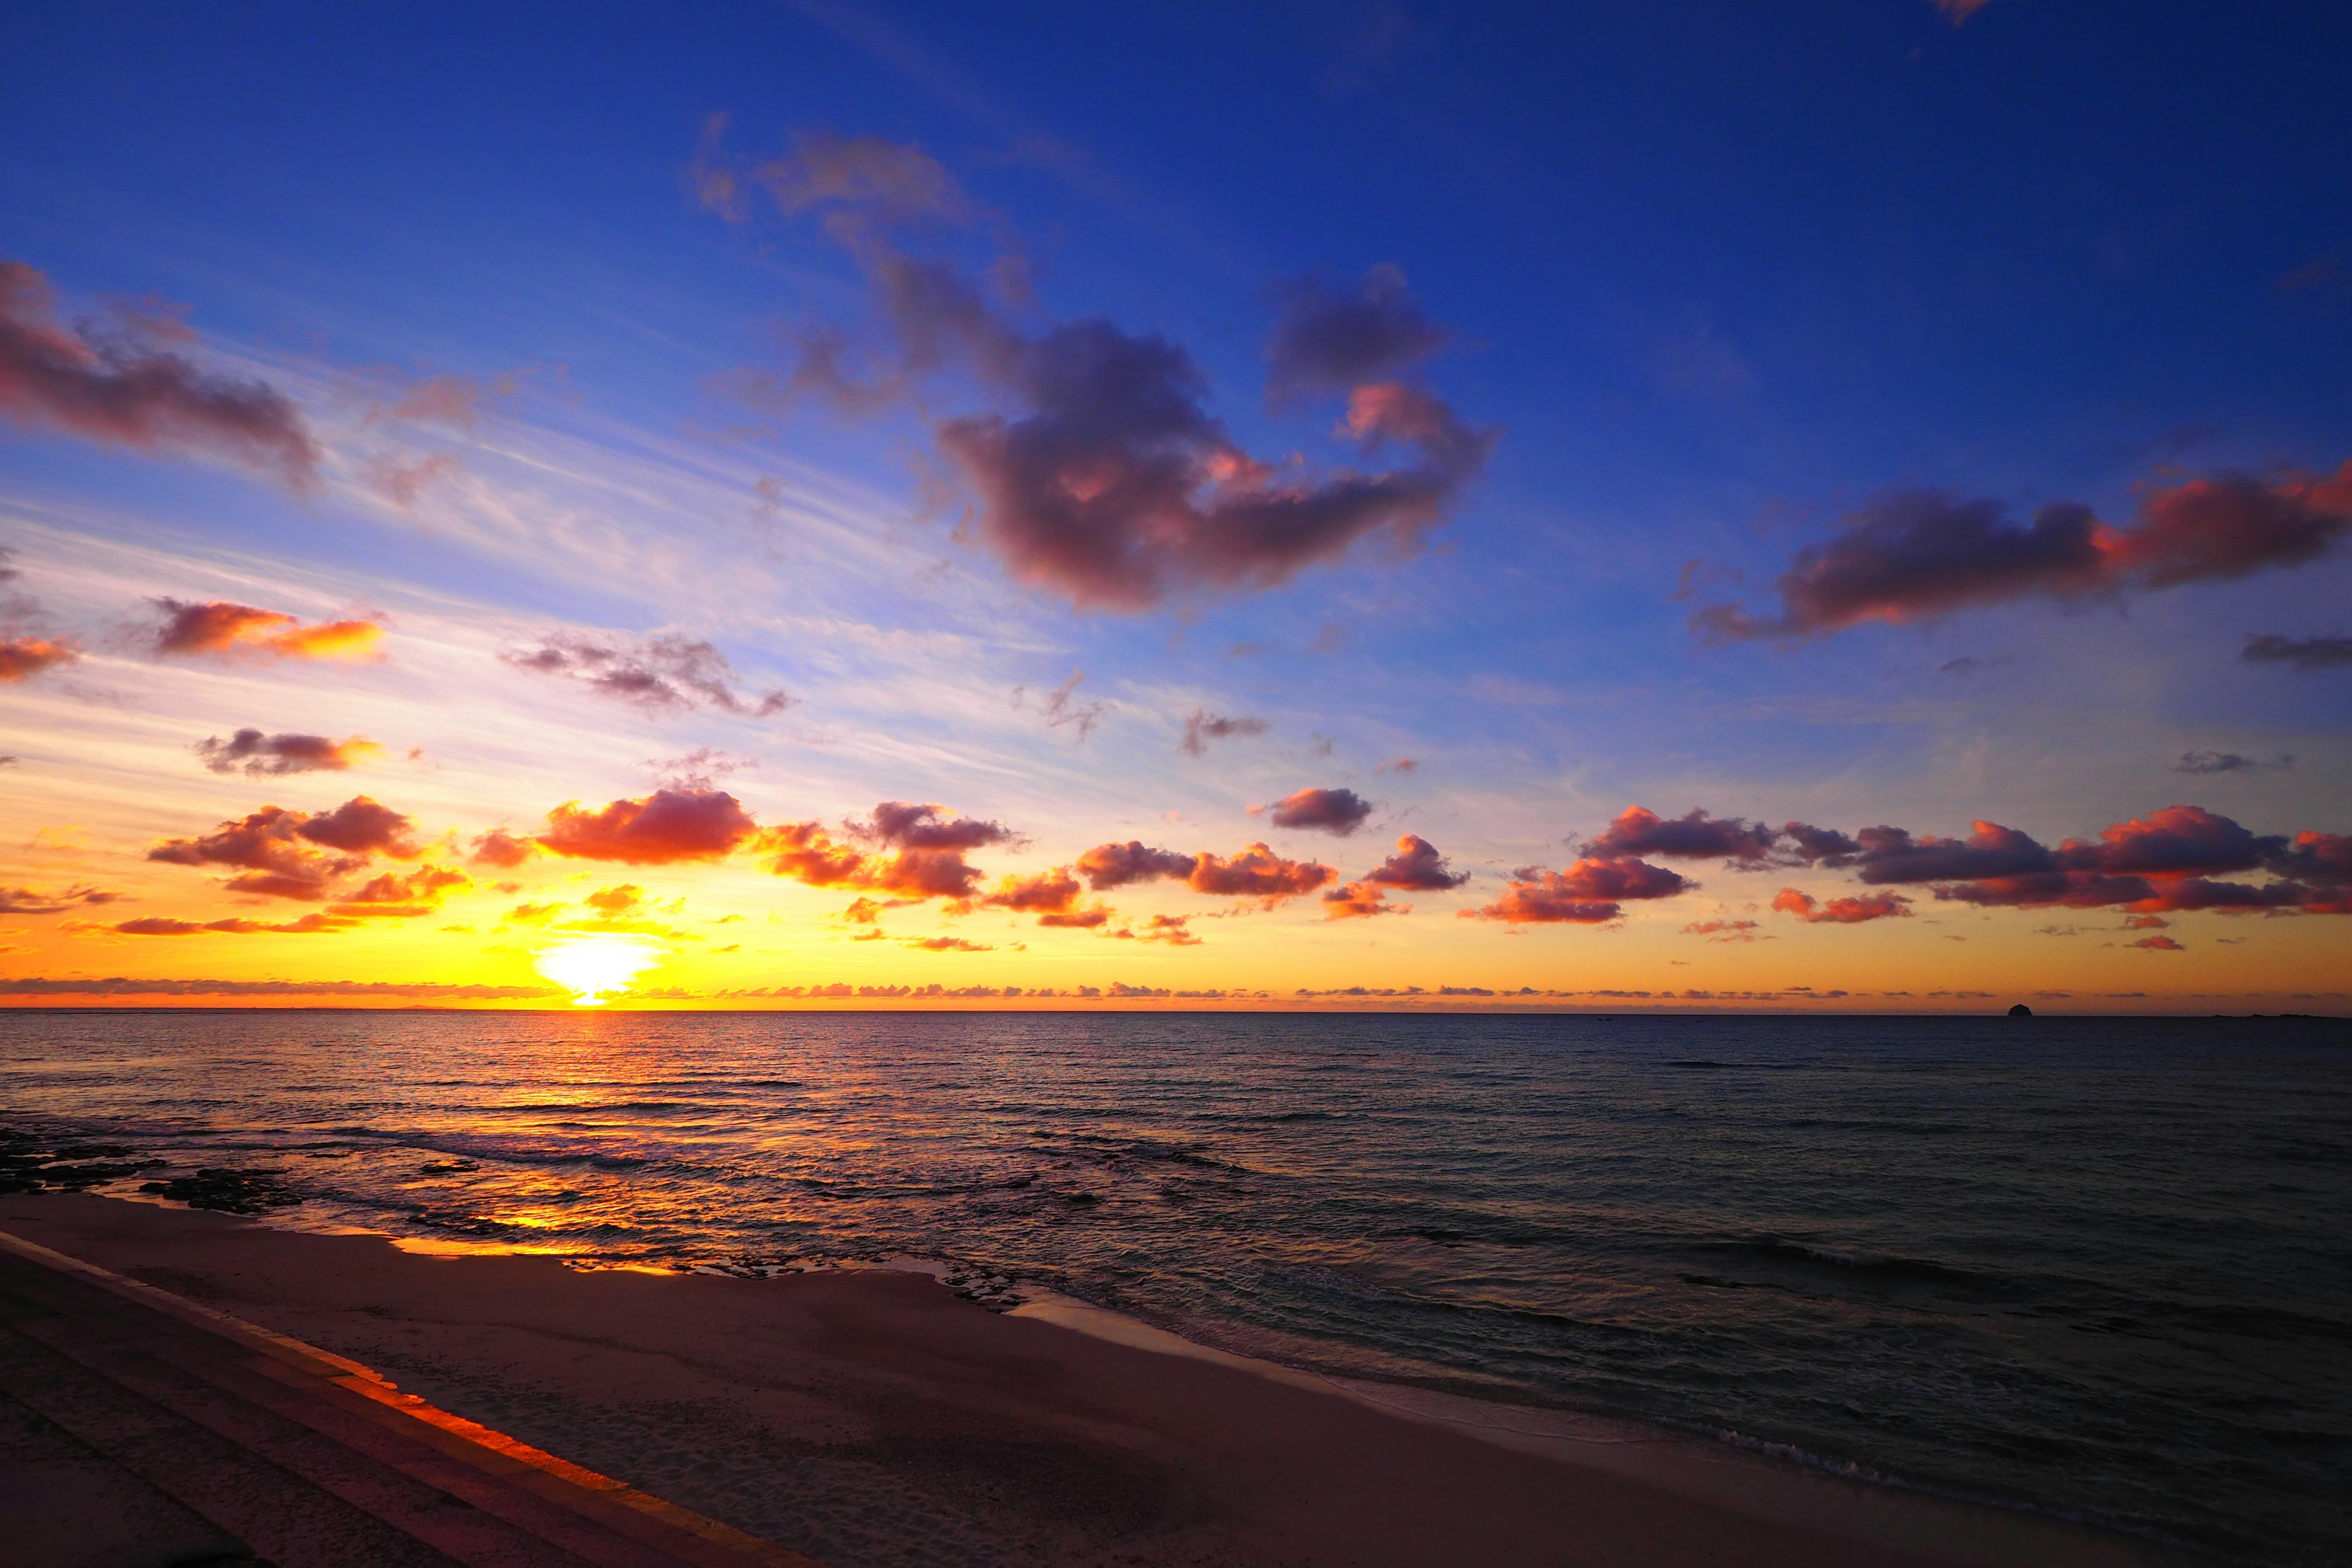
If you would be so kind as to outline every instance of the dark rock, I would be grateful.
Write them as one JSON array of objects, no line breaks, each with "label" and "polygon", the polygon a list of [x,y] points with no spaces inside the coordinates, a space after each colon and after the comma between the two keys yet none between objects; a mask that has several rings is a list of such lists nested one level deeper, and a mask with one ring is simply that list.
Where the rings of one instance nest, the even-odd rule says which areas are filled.
[{"label": "dark rock", "polygon": [[190,1207],[248,1215],[300,1204],[303,1199],[272,1178],[283,1173],[281,1168],[235,1169],[231,1168],[202,1168],[193,1176],[142,1183],[138,1190],[185,1204]]}]

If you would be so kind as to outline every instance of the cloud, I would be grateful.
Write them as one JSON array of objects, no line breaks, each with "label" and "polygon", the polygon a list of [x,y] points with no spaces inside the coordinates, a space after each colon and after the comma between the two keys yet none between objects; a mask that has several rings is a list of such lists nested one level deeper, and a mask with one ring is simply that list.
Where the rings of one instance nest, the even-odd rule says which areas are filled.
[{"label": "cloud", "polygon": [[[963,858],[971,849],[1013,842],[1017,836],[999,823],[977,818],[947,816],[939,805],[882,802],[866,821],[844,824],[845,842],[818,822],[786,824],[761,830],[755,847],[768,858],[771,872],[819,887],[856,887],[919,900],[936,897],[961,900],[976,895],[982,874]],[[872,853],[859,847],[860,843],[880,845],[890,853]]]},{"label": "cloud", "polygon": [[[2105,827],[2095,839],[2068,838],[2053,849],[2014,829],[1979,820],[1966,840],[1939,838],[1886,826],[1863,829],[1856,864],[1865,884],[1934,882],[1936,898],[1985,907],[2086,909],[2119,905],[2132,911],[2300,910],[2309,913],[2352,912],[2352,900],[2338,890],[2352,873],[2352,860],[2332,835],[2257,836],[2234,821],[2195,805],[2175,805]],[[2263,884],[2215,880],[2215,875],[2268,869],[2281,879]]]},{"label": "cloud", "polygon": [[361,795],[327,814],[315,815],[268,805],[240,820],[223,822],[211,835],[162,841],[147,852],[147,860],[190,866],[220,866],[240,871],[225,885],[233,891],[314,901],[329,899],[335,880],[363,868],[370,855],[379,852],[404,858],[417,853],[411,819]]},{"label": "cloud", "polygon": [[2185,950],[2182,944],[2168,936],[2154,935],[2126,944],[2131,948],[2153,952],[2179,952]]},{"label": "cloud", "polygon": [[355,856],[381,854],[402,858],[412,858],[420,852],[413,838],[414,819],[362,794],[327,813],[310,816],[295,829],[303,838]]},{"label": "cloud", "polygon": [[1720,858],[1749,864],[1761,861],[1769,855],[1780,833],[1761,823],[1749,824],[1739,818],[1712,819],[1706,811],[1696,809],[1679,819],[1664,819],[1643,806],[1632,805],[1612,821],[1604,833],[1583,847],[1584,855],[1603,858],[1654,854],[1669,858]]},{"label": "cloud", "polygon": [[760,830],[733,795],[715,790],[660,789],[646,797],[618,799],[591,811],[572,801],[549,813],[547,830],[534,840],[541,847],[558,856],[645,866],[722,858],[753,839]]},{"label": "cloud", "polygon": [[1791,862],[1836,868],[1851,865],[1862,847],[1858,841],[1838,831],[1796,821],[1783,823],[1780,835],[1789,842],[1785,854]]},{"label": "cloud", "polygon": [[1282,303],[1265,349],[1268,400],[1280,405],[1304,396],[1346,392],[1362,384],[1388,378],[1440,351],[1452,336],[1427,318],[1412,296],[1401,268],[1384,263],[1370,269],[1351,291],[1337,291],[1325,278],[1312,276],[1286,283],[1278,289]]},{"label": "cloud", "polygon": [[1303,788],[1265,808],[1276,826],[1297,831],[1320,831],[1345,837],[1358,829],[1370,815],[1374,807],[1349,788]]},{"label": "cloud", "polygon": [[1819,902],[1812,896],[1793,888],[1782,888],[1775,897],[1771,906],[1774,911],[1796,915],[1810,923],[1856,924],[1890,917],[1908,918],[1910,914],[1909,900],[1898,894],[1884,893],[1833,898]]},{"label": "cloud", "polygon": [[0,886],[0,914],[28,915],[59,913],[82,905],[101,905],[117,901],[121,895],[84,884],[45,893],[30,888]]},{"label": "cloud", "polygon": [[1225,718],[1197,708],[1188,716],[1178,749],[1183,753],[1197,757],[1202,755],[1209,742],[1236,736],[1255,736],[1266,732],[1268,726],[1265,721],[1253,717]]},{"label": "cloud", "polygon": [[1411,913],[1411,906],[1387,902],[1385,888],[1368,879],[1361,879],[1339,885],[1321,895],[1327,919],[1336,919],[1371,916],[1391,913]]},{"label": "cloud", "polygon": [[644,890],[639,885],[625,883],[599,889],[585,896],[582,901],[606,918],[615,918],[626,915],[637,910],[644,900]]},{"label": "cloud", "polygon": [[2318,637],[2296,639],[2273,633],[2251,637],[2241,654],[2242,660],[2257,663],[2285,663],[2302,672],[2352,666],[2352,637]]},{"label": "cloud", "polygon": [[[1045,695],[1043,710],[1048,727],[1074,726],[1080,742],[1087,737],[1109,705],[1106,701],[1076,702],[1076,690],[1085,678],[1082,670],[1076,671]],[[1016,688],[1016,707],[1020,690]]]},{"label": "cloud", "polygon": [[226,602],[194,603],[165,597],[154,601],[165,615],[154,636],[153,649],[160,656],[192,656],[263,651],[278,657],[320,660],[352,660],[374,657],[383,628],[371,621],[354,619],[303,626],[292,616]]},{"label": "cloud", "polygon": [[2264,761],[2239,753],[2203,749],[2184,752],[2170,771],[2197,775],[2271,769],[2284,770],[2294,767],[2294,759],[2292,754],[2283,754],[2272,760]]},{"label": "cloud", "polygon": [[1159,847],[1148,847],[1138,840],[1098,845],[1082,853],[1075,867],[1092,889],[1098,891],[1145,880],[1190,878],[1199,858]]},{"label": "cloud", "polygon": [[685,710],[708,707],[733,714],[762,719],[786,710],[794,700],[780,689],[752,696],[737,689],[732,666],[712,643],[667,633],[631,646],[572,634],[558,634],[532,648],[500,652],[499,659],[514,668],[578,680],[602,694],[656,710]]},{"label": "cloud", "polygon": [[1278,471],[1241,451],[1201,405],[1206,383],[1188,353],[1167,340],[1095,321],[1059,327],[1022,347],[1006,383],[1016,414],[971,414],[941,422],[936,439],[979,502],[970,531],[1021,584],[1066,597],[1076,608],[1136,612],[1201,592],[1259,591],[1281,585],[1307,566],[1337,559],[1363,539],[1384,533],[1399,551],[1415,548],[1484,465],[1493,439],[1463,425],[1438,400],[1400,386],[1360,390],[1345,430],[1369,453],[1388,443],[1412,447],[1419,460],[1405,468],[1367,474],[1343,471],[1318,480]]},{"label": "cloud", "polygon": [[1957,28],[1989,4],[1990,0],[1932,0],[1936,7]]},{"label": "cloud", "polygon": [[1513,923],[1605,923],[1621,916],[1622,901],[1661,899],[1682,893],[1692,885],[1677,872],[1633,858],[1580,858],[1562,872],[1533,867],[1520,868],[1499,899],[1481,909],[1462,911],[1463,917]]},{"label": "cloud", "polygon": [[1104,935],[1119,939],[1165,942],[1172,946],[1201,945],[1202,940],[1189,930],[1189,917],[1154,913],[1140,931],[1129,927],[1104,931]]},{"label": "cloud", "polygon": [[367,997],[421,996],[445,1000],[529,1000],[561,994],[551,987],[418,982],[330,980],[309,981],[145,978],[115,976],[101,979],[32,977],[0,979],[0,994],[36,995],[325,995]]},{"label": "cloud", "polygon": [[[870,139],[803,141],[766,176],[719,168],[706,160],[700,180],[706,204],[740,215],[744,184],[764,183],[786,211],[814,209],[866,271],[887,342],[880,367],[862,376],[846,366],[847,343],[836,331],[812,333],[788,377],[755,374],[736,379],[736,389],[756,405],[785,405],[813,393],[850,412],[870,412],[903,397],[916,378],[950,367],[971,374],[995,405],[937,421],[933,440],[973,503],[957,536],[991,552],[1014,582],[1087,610],[1145,612],[1173,599],[1271,589],[1378,536],[1400,552],[1414,550],[1485,467],[1495,435],[1469,427],[1433,395],[1395,383],[1356,386],[1343,433],[1368,464],[1386,447],[1406,454],[1394,467],[1308,473],[1301,463],[1269,464],[1244,452],[1205,405],[1208,380],[1188,350],[1166,338],[1097,318],[1026,328],[1003,318],[973,286],[943,263],[908,255],[880,238],[880,226],[913,217],[961,217],[969,211],[960,191],[927,153]],[[1393,334],[1418,313],[1391,273],[1370,279],[1353,304],[1354,330],[1298,330],[1347,313],[1347,302],[1318,293],[1286,317],[1294,348],[1277,365],[1319,382],[1349,343],[1369,364],[1410,358]],[[1389,335],[1374,348],[1363,324],[1378,316]]]},{"label": "cloud", "polygon": [[2300,564],[2327,553],[2352,526],[2352,461],[2330,477],[2292,474],[2266,481],[2235,474],[2196,479],[2146,493],[2132,526],[2111,527],[2078,502],[2054,502],[2021,525],[1995,500],[1958,500],[1937,491],[1897,492],[1847,516],[1837,537],[1801,549],[1778,581],[1780,611],[1761,618],[1729,604],[1708,606],[1693,616],[1694,629],[1713,639],[1796,638],[1831,633],[1872,620],[1903,624],[2032,595],[2074,600],[2238,578],[2268,567]]},{"label": "cloud", "polygon": [[202,922],[163,917],[149,917],[124,921],[107,928],[120,934],[147,936],[185,936],[204,934],[330,934],[349,929],[353,921],[315,912],[284,922],[268,922],[238,918],[223,919]]},{"label": "cloud", "polygon": [[1375,771],[1381,773],[1391,773],[1401,774],[1408,774],[1417,771],[1422,764],[1412,757],[1398,757],[1379,765]]},{"label": "cloud", "polygon": [[23,263],[0,259],[0,415],[28,427],[47,428],[147,453],[201,452],[216,454],[264,472],[298,489],[315,486],[321,453],[299,411],[288,397],[264,383],[208,374],[182,355],[155,347],[152,327],[144,342],[136,331],[120,334],[100,333],[88,325],[67,329],[53,319],[49,287],[41,272]]},{"label": "cloud", "polygon": [[226,741],[211,736],[193,747],[207,769],[217,773],[241,773],[248,776],[275,776],[311,771],[345,771],[383,752],[383,747],[361,735],[337,741],[322,736],[295,733],[268,734],[257,728],[243,728]]},{"label": "cloud", "polygon": [[992,944],[977,943],[964,939],[949,936],[937,936],[921,939],[908,939],[904,945],[929,952],[975,952],[993,951]]},{"label": "cloud", "polygon": [[426,865],[406,874],[383,873],[328,908],[331,915],[353,918],[411,918],[434,913],[449,892],[472,886],[469,877],[453,868]]},{"label": "cloud", "polygon": [[1718,919],[1688,923],[1682,929],[1683,934],[1697,934],[1717,942],[1751,942],[1758,940],[1753,933],[1759,929],[1759,922],[1750,920]]},{"label": "cloud", "polygon": [[1364,876],[1363,882],[1393,889],[1414,891],[1442,891],[1460,888],[1470,879],[1469,872],[1454,873],[1436,847],[1416,835],[1405,834],[1397,840],[1396,852]]},{"label": "cloud", "polygon": [[997,890],[980,900],[985,905],[1020,912],[1042,914],[1067,914],[1075,909],[1084,889],[1066,867],[1027,875],[1003,878]]},{"label": "cloud", "polygon": [[726,159],[719,145],[726,123],[724,115],[709,119],[690,174],[698,198],[707,208],[739,221],[747,216],[745,203],[751,189],[763,190],[787,216],[815,210],[830,212],[837,235],[853,236],[870,224],[929,218],[960,222],[971,217],[976,210],[952,174],[936,159],[918,147],[870,135],[841,136],[824,130],[794,133],[786,153],[769,160],[749,163]]},{"label": "cloud", "polygon": [[69,642],[59,639],[28,637],[0,640],[0,683],[10,683],[26,680],[48,669],[72,662],[79,657],[79,651]]},{"label": "cloud", "polygon": [[1314,862],[1286,859],[1263,843],[1255,843],[1228,860],[1208,852],[1198,856],[1186,879],[1192,890],[1213,896],[1257,900],[1268,905],[1312,892],[1338,879],[1334,868]]},{"label": "cloud", "polygon": [[538,847],[534,840],[515,835],[501,827],[483,832],[472,840],[469,858],[474,864],[509,870],[519,866],[537,853]]}]

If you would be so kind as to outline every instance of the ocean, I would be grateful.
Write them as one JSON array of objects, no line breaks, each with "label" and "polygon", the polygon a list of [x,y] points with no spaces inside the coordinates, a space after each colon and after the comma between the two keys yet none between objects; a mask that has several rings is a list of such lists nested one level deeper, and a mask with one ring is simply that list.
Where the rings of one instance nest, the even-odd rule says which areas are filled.
[{"label": "ocean", "polygon": [[18,1154],[96,1145],[81,1163],[163,1161],[99,1189],[120,1194],[224,1167],[254,1174],[192,1188],[294,1198],[269,1224],[572,1254],[607,1264],[763,1268],[898,1254],[1084,1298],[1222,1348],[1332,1373],[1643,1418],[1858,1476],[2114,1526],[2220,1563],[2352,1562],[2352,1028],[2340,1021],[1175,1014],[28,1012],[0,1013],[0,1131]]}]

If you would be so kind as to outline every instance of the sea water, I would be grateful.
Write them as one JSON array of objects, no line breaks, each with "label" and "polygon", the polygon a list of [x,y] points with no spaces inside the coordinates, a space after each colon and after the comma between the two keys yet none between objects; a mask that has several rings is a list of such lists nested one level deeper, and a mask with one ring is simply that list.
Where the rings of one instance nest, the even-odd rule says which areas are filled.
[{"label": "sea water", "polygon": [[1149,1014],[188,1012],[0,1014],[0,1129],[23,1147],[105,1142],[170,1163],[156,1179],[210,1166],[267,1170],[302,1201],[269,1223],[571,1254],[604,1262],[751,1268],[890,1254],[944,1259],[1114,1308],[1218,1347],[1327,1372],[1647,1418],[1872,1479],[2091,1521],[2231,1562],[2345,1562],[2352,1541],[2352,1032],[2341,1021]]}]

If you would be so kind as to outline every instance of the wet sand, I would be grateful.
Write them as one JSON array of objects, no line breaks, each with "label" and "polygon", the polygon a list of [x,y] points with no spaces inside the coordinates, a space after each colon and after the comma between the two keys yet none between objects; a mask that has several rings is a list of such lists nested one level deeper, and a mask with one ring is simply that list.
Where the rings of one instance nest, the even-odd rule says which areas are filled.
[{"label": "wet sand", "polygon": [[358,1361],[437,1405],[736,1528],[834,1564],[2126,1564],[2158,1561],[2130,1544],[2058,1523],[1868,1486],[1649,1429],[1321,1379],[1205,1352],[1073,1303],[996,1315],[915,1273],[859,1271],[755,1279],[570,1270],[548,1257],[419,1257],[378,1237],[300,1235],[221,1215],[84,1194],[0,1198],[0,1229]]}]

